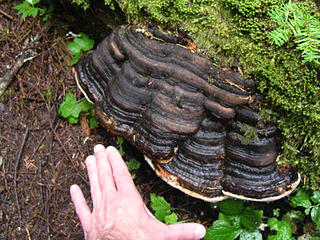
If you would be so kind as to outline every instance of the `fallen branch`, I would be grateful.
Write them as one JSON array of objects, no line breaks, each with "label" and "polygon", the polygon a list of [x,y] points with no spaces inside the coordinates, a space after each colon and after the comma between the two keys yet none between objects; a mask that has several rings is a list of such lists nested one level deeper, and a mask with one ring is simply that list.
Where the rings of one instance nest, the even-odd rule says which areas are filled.
[{"label": "fallen branch", "polygon": [[24,64],[25,63],[31,60],[35,57],[37,56],[37,54],[34,50],[28,49],[24,51],[23,52],[14,65],[4,76],[5,77],[0,78],[0,96],[2,96],[7,88],[9,86],[13,79],[16,74]]},{"label": "fallen branch", "polygon": [[49,23],[46,23],[36,35],[34,38],[27,39],[24,44],[23,51],[17,56],[17,60],[11,68],[5,73],[3,77],[0,78],[0,97],[4,94],[6,90],[14,78],[17,73],[24,64],[29,61],[36,57],[38,54],[36,50],[35,50],[39,45],[40,44],[39,40],[45,35],[47,31],[50,27]]},{"label": "fallen branch", "polygon": [[13,17],[4,11],[0,9],[0,14],[1,14],[6,17],[12,21],[13,19]]}]

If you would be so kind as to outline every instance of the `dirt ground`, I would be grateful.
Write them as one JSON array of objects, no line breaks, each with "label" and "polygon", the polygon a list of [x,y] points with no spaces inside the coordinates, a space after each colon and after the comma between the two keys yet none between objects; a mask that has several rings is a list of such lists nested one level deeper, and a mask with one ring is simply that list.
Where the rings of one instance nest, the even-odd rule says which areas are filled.
[{"label": "dirt ground", "polygon": [[[101,143],[105,145],[115,144],[115,137],[110,135],[100,128],[88,132],[85,121],[78,125],[71,125],[59,116],[57,110],[66,93],[71,92],[75,93],[77,97],[82,98],[76,87],[69,62],[70,58],[66,49],[68,26],[55,23],[51,21],[45,23],[38,18],[28,18],[23,21],[12,7],[17,2],[7,1],[0,1],[0,78],[8,73],[28,47],[28,43],[40,32],[45,32],[39,43],[32,46],[32,50],[36,53],[36,57],[24,64],[17,73],[13,75],[13,80],[0,102],[0,236],[0,240],[15,239],[83,239],[82,230],[69,196],[69,185],[76,183],[83,189],[85,196],[89,200],[88,180],[84,163],[85,157],[92,153],[94,144]],[[161,194],[170,202],[172,206],[184,210],[177,210],[180,220],[193,221],[198,221],[208,226],[216,214],[207,203],[187,196],[164,183],[153,173],[143,160],[142,156],[126,144],[127,157],[134,156],[143,163],[137,173],[136,184],[147,205],[150,193]]]}]

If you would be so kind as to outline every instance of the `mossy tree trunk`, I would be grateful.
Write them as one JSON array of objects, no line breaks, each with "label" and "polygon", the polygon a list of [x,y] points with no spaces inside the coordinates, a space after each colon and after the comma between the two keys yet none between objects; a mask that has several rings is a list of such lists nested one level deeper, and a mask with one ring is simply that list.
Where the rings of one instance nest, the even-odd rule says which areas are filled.
[{"label": "mossy tree trunk", "polygon": [[[105,5],[109,7],[108,12],[120,13],[127,18],[127,23],[138,24],[153,23],[167,30],[184,31],[192,37],[198,50],[212,59],[218,65],[236,66],[241,68],[245,76],[253,78],[257,81],[257,89],[264,97],[264,106],[263,110],[266,121],[271,121],[276,123],[282,132],[283,138],[282,153],[279,162],[296,165],[299,170],[305,177],[305,186],[315,190],[320,188],[320,81],[319,66],[315,63],[302,63],[301,51],[296,49],[296,44],[290,35],[287,42],[281,46],[272,45],[268,34],[278,26],[271,22],[269,15],[271,11],[287,4],[286,0],[256,0],[252,1],[236,0],[204,0],[200,1],[194,0],[121,0],[104,0]],[[317,6],[311,1],[302,1],[295,3],[302,9],[320,24],[320,15]],[[103,1],[75,0],[69,0],[90,12],[90,8]]]}]

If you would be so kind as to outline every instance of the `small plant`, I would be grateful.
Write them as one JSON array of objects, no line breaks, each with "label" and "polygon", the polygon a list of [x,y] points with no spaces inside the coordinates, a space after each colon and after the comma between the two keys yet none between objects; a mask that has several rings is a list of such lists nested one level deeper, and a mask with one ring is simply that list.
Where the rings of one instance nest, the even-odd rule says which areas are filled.
[{"label": "small plant", "polygon": [[290,197],[289,196],[290,203],[292,207],[300,207],[304,208],[304,211],[305,215],[310,215],[311,219],[313,222],[317,230],[317,234],[320,234],[320,191],[315,191],[312,193],[300,189],[294,196]]},{"label": "small plant", "polygon": [[167,224],[173,224],[177,223],[178,219],[178,217],[173,211],[170,204],[162,197],[160,196],[156,196],[153,192],[150,196],[151,203],[150,205],[152,209],[155,213],[155,217],[159,220]]},{"label": "small plant", "polygon": [[206,233],[205,240],[233,240],[240,236],[240,239],[245,239],[262,240],[262,235],[259,231],[258,228],[262,223],[263,210],[256,210],[249,207],[245,207],[242,200],[228,199],[218,203],[218,208],[220,211],[219,215],[218,220],[214,221],[211,227],[208,228]]},{"label": "small plant", "polygon": [[[136,172],[139,168],[141,164],[141,163],[134,158],[130,158],[129,160],[125,160],[127,167],[130,172],[132,179],[135,179],[136,177]],[[123,157],[127,154],[126,153],[123,146],[124,142],[124,138],[120,136],[117,136],[116,139],[116,147],[121,156]]]},{"label": "small plant", "polygon": [[136,172],[139,168],[141,164],[141,163],[134,158],[132,158],[126,161],[125,162],[131,174],[132,179],[135,179],[136,177]]},{"label": "small plant", "polygon": [[[297,193],[289,198],[290,205],[294,208],[283,214],[279,208],[273,209],[273,216],[263,216],[263,210],[256,210],[251,207],[245,207],[242,200],[228,199],[212,206],[220,210],[218,220],[214,221],[211,227],[207,229],[205,240],[232,240],[236,239],[245,240],[263,240],[261,230],[262,232],[267,225],[273,233],[267,236],[266,240],[295,240],[294,234],[297,235],[299,227],[300,228],[310,221],[308,216],[310,216],[316,230],[311,229],[309,232],[304,232],[309,236],[307,240],[320,240],[319,236],[320,230],[320,191],[316,191],[312,193],[300,189]],[[266,219],[267,224],[263,223],[262,219]],[[304,211],[300,211],[299,208],[304,208]]]},{"label": "small plant", "polygon": [[89,118],[89,124],[90,128],[96,128],[98,127],[98,123],[95,115],[94,108],[93,104],[89,103],[85,98],[78,101],[75,96],[71,93],[67,93],[64,100],[60,105],[58,111],[61,116],[69,121],[69,123],[74,124],[78,124],[79,120],[81,114],[87,115]]},{"label": "small plant", "polygon": [[276,233],[277,234],[268,236],[268,240],[284,240],[282,239],[290,240],[294,240],[296,239],[292,236],[292,232],[291,227],[289,222],[283,220],[279,220],[275,218],[270,218],[268,221],[268,225],[270,229],[276,231]]},{"label": "small plant", "polygon": [[94,40],[90,39],[86,34],[80,32],[79,37],[74,38],[72,42],[70,42],[67,46],[68,50],[69,50],[73,57],[71,61],[71,65],[73,65],[77,63],[82,55],[85,54],[83,53],[92,49],[94,45]]},{"label": "small plant", "polygon": [[53,87],[52,86],[48,87],[44,92],[43,95],[46,100],[50,103],[52,103],[53,91]]},{"label": "small plant", "polygon": [[302,53],[303,63],[309,62],[313,62],[320,65],[320,20],[311,14],[308,7],[302,3],[294,3],[290,1],[288,3],[284,4],[280,7],[275,9],[269,13],[269,18],[279,26],[268,34],[268,36],[272,41],[272,43],[278,46],[281,46],[288,42],[292,39],[296,45],[296,49],[300,50]]},{"label": "small plant", "polygon": [[240,123],[241,125],[241,126],[240,130],[242,134],[237,134],[241,140],[242,144],[243,144],[247,145],[252,143],[254,141],[259,139],[256,129],[256,128],[251,126],[247,124]]},{"label": "small plant", "polygon": [[14,9],[18,10],[18,14],[22,15],[22,18],[31,17],[42,16],[45,21],[52,17],[53,7],[51,4],[49,8],[43,7],[39,7],[40,0],[24,0],[22,3],[17,5],[13,7]]},{"label": "small plant", "polygon": [[123,147],[124,139],[123,137],[117,136],[116,139],[116,145],[117,145],[116,147],[122,157],[123,156],[126,154]]},{"label": "small plant", "polygon": [[[295,208],[297,207],[304,208],[304,212],[298,210],[292,209],[282,216],[282,219],[280,220],[273,218],[268,219],[268,225],[270,229],[277,232],[273,235],[268,236],[268,240],[280,240],[285,239],[292,240],[297,239],[292,236],[294,231],[298,228],[296,225],[297,222],[301,223],[301,226],[306,224],[305,223],[306,216],[310,215],[311,219],[313,222],[318,232],[308,232],[309,235],[319,236],[320,228],[320,207],[319,209],[320,201],[320,192],[316,191],[312,193],[307,192],[301,189],[293,196],[289,197],[290,205]],[[320,237],[309,237],[308,240],[320,240]]]}]

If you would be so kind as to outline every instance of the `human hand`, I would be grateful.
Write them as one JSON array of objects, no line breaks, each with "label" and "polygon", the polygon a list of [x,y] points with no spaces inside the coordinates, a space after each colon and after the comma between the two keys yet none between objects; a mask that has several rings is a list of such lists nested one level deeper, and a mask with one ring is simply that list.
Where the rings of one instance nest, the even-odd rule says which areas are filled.
[{"label": "human hand", "polygon": [[86,163],[89,177],[91,194],[93,205],[93,210],[91,211],[88,206],[81,190],[78,185],[72,185],[70,191],[72,200],[84,231],[85,239],[90,240],[173,240],[190,240],[203,238],[205,234],[205,227],[196,223],[190,223],[167,225],[157,220],[150,212],[145,205],[135,186],[130,174],[122,158],[118,152],[114,147],[108,147],[105,149],[103,145],[96,145],[94,149],[94,155],[87,156]]}]

